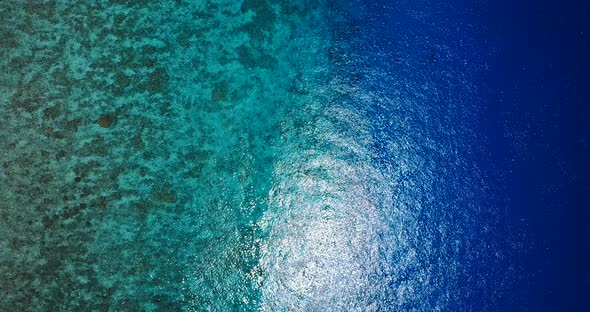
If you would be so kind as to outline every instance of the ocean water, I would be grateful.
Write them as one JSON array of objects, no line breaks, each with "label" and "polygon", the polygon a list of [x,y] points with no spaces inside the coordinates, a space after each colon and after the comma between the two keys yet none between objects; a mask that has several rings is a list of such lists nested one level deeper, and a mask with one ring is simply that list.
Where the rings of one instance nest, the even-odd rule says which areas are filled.
[{"label": "ocean water", "polygon": [[482,48],[480,12],[454,2],[439,4],[426,1],[389,1],[145,0],[3,0],[0,7],[0,311],[495,311],[507,306],[519,306],[523,300],[518,288],[527,278],[522,260],[531,239],[521,225],[508,222],[505,186],[498,186],[504,173],[495,163],[481,125],[490,104],[481,88],[489,67],[489,49]]}]

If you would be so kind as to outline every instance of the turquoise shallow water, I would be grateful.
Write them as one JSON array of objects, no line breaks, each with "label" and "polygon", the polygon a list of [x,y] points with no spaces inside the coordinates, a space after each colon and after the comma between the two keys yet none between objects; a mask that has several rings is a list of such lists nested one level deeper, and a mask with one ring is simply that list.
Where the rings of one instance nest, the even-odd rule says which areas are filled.
[{"label": "turquoise shallow water", "polygon": [[263,1],[140,1],[42,1],[27,3],[12,1],[2,2],[3,35],[9,37],[2,52],[2,145],[10,149],[2,153],[3,175],[2,202],[2,307],[45,309],[61,303],[65,309],[134,309],[215,307],[221,310],[258,307],[264,294],[261,288],[268,266],[259,261],[266,247],[262,241],[271,232],[272,224],[288,216],[274,212],[284,204],[274,203],[271,194],[281,192],[281,178],[273,172],[310,177],[321,172],[319,163],[291,167],[301,156],[311,162],[325,154],[320,144],[337,144],[342,138],[318,138],[313,125],[319,121],[332,128],[334,121],[325,120],[324,110],[333,95],[326,83],[333,79],[325,53],[329,40],[320,7],[312,4],[270,5]]},{"label": "turquoise shallow water", "polygon": [[[0,61],[0,183],[0,306],[13,310],[196,311],[384,310],[400,308],[441,309],[452,303],[460,269],[455,256],[469,251],[468,242],[457,239],[464,218],[447,223],[426,222],[439,219],[426,203],[434,201],[428,194],[438,191],[433,160],[423,157],[423,149],[458,155],[456,145],[437,142],[419,129],[419,123],[437,116],[414,100],[401,100],[373,92],[346,73],[345,42],[339,35],[355,30],[353,24],[336,23],[338,7],[315,1],[276,3],[258,0],[174,1],[1,1],[0,10],[2,45]],[[365,108],[384,103],[397,114],[388,122],[397,135],[388,139],[389,162],[377,162],[375,126]],[[367,75],[378,81],[379,71]]]}]

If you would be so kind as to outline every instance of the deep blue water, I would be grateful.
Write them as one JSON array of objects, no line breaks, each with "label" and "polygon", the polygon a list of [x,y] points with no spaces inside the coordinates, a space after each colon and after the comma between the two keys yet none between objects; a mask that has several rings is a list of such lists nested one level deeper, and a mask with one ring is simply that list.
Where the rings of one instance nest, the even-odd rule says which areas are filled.
[{"label": "deep blue water", "polygon": [[[490,302],[490,289],[469,296],[466,305],[478,310],[485,305],[491,310],[530,311],[589,310],[588,296],[590,289],[589,250],[590,182],[589,106],[590,102],[590,41],[589,4],[578,1],[496,1],[492,2],[434,1],[373,1],[361,5],[355,16],[361,35],[354,48],[369,60],[363,65],[384,70],[397,81],[404,80],[437,79],[434,83],[439,90],[435,99],[442,106],[459,101],[464,109],[475,110],[477,121],[472,125],[477,133],[468,144],[478,151],[468,156],[479,164],[489,188],[480,204],[499,209],[497,235],[480,238],[507,250],[507,259],[519,272],[514,280],[507,283],[498,282],[497,287],[510,284],[511,290]],[[485,274],[503,265],[485,259],[470,268],[467,274]],[[454,71],[467,75],[471,92],[460,90],[459,81],[441,79],[441,74]],[[394,86],[397,92],[414,92],[415,83],[408,88]],[[437,51],[437,42],[452,52]],[[376,126],[381,134],[388,126]],[[383,86],[382,82],[373,82],[377,89]],[[520,243],[509,242],[511,236]],[[425,16],[420,20],[415,19],[415,15]],[[468,282],[464,287],[475,287]]]},{"label": "deep blue water", "polygon": [[587,87],[590,76],[590,42],[588,35],[590,28],[587,17],[590,13],[589,3],[577,1],[551,1],[529,2],[524,1],[491,4],[483,18],[489,30],[485,37],[493,51],[490,56],[493,61],[490,72],[486,75],[485,96],[489,100],[488,117],[481,120],[489,137],[491,154],[503,176],[510,220],[516,222],[521,221],[531,240],[531,250],[520,260],[530,279],[520,287],[527,290],[524,306],[531,310],[546,311],[563,309],[581,311],[588,309],[590,251],[588,242],[590,213],[588,197],[590,168],[587,160],[590,156],[590,130],[588,126],[590,93]]}]

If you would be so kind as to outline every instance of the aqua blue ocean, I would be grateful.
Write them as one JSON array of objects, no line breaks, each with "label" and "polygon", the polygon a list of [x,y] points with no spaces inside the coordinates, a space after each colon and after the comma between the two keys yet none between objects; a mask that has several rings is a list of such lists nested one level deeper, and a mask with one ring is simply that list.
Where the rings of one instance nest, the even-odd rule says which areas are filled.
[{"label": "aqua blue ocean", "polygon": [[[507,17],[503,4],[423,1],[117,0],[0,0],[0,311],[532,311],[587,307],[580,296],[588,285],[587,203],[588,178],[588,127],[584,126],[589,96],[578,88],[587,76],[588,65],[567,66],[564,55],[533,45],[545,41],[534,36],[539,27]],[[575,55],[568,59],[579,60],[590,47],[585,36]],[[555,257],[552,253],[574,236],[580,240]],[[558,28],[552,38],[566,48],[570,42]],[[541,74],[549,62],[555,72]],[[585,26],[572,23],[572,30],[580,32]]]}]

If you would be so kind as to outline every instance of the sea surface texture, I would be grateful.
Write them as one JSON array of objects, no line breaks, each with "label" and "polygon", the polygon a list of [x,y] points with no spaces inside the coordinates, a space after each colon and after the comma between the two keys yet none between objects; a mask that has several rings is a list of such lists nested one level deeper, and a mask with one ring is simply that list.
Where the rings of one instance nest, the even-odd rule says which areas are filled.
[{"label": "sea surface texture", "polygon": [[[181,0],[1,0],[0,9],[0,311],[479,311],[491,309],[515,280],[518,269],[507,260],[519,244],[500,221],[502,217],[479,161],[486,152],[477,131],[479,97],[475,81],[484,67],[471,35],[480,30],[443,21],[457,11],[432,5],[419,8],[401,1],[396,9],[386,3],[363,5],[354,1]],[[437,11],[437,20],[428,16],[428,10]]]}]

